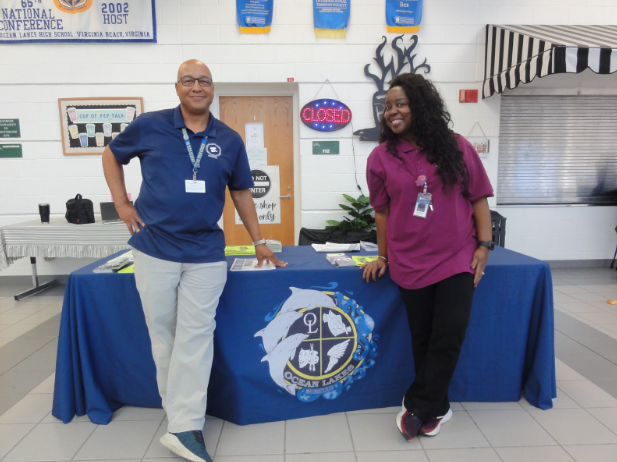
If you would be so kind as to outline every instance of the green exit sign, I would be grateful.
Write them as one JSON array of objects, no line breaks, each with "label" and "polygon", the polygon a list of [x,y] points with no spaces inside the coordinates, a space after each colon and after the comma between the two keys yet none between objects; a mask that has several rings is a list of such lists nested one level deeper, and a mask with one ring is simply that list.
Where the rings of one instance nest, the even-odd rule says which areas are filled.
[{"label": "green exit sign", "polygon": [[0,144],[0,158],[23,158],[22,151],[22,144]]},{"label": "green exit sign", "polygon": [[19,119],[0,119],[0,139],[5,138],[21,138],[20,132],[20,128]]},{"label": "green exit sign", "polygon": [[313,151],[313,155],[338,155],[340,151],[339,145],[339,141],[312,141]]}]

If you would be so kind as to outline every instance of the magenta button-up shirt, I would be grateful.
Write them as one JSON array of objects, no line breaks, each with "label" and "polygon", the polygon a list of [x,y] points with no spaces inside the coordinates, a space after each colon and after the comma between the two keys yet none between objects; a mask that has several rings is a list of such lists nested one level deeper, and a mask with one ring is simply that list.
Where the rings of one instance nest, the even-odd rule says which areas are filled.
[{"label": "magenta button-up shirt", "polygon": [[[493,189],[478,154],[468,141],[460,135],[456,136],[470,175],[468,197],[463,196],[460,186],[456,185],[443,192],[441,179],[436,175],[436,165],[429,163],[422,151],[401,138],[398,147],[399,156],[404,160],[404,164],[386,151],[386,142],[382,143],[373,150],[368,159],[367,176],[371,204],[375,210],[390,209],[387,221],[387,239],[389,268],[392,280],[405,289],[420,289],[462,272],[475,272],[469,267],[477,246],[475,223],[473,217],[473,202],[485,197],[493,197]],[[426,175],[428,184],[427,192],[432,194],[433,210],[429,210],[426,219],[412,216],[417,197],[423,186],[416,186],[416,179],[421,175]]]}]

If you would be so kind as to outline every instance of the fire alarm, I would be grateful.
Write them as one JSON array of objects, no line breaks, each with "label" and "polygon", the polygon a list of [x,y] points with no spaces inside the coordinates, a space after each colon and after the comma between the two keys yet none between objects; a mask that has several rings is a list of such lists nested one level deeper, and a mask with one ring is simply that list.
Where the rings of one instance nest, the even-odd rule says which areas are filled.
[{"label": "fire alarm", "polygon": [[294,82],[294,78],[292,77],[288,77],[287,80],[287,82]]},{"label": "fire alarm", "polygon": [[462,103],[477,103],[478,101],[478,90],[459,90],[459,102]]}]

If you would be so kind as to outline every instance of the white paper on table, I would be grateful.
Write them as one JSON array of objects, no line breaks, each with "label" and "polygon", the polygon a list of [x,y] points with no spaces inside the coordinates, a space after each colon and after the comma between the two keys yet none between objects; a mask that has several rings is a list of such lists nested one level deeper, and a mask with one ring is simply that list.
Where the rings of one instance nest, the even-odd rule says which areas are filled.
[{"label": "white paper on table", "polygon": [[333,243],[327,242],[324,244],[316,244],[314,243],[310,245],[315,249],[316,252],[351,252],[360,250],[360,244]]},{"label": "white paper on table", "polygon": [[250,167],[252,168],[266,166],[268,165],[267,160],[267,148],[257,148],[259,147],[251,148],[247,147],[247,153]]},{"label": "white paper on table", "polygon": [[259,122],[260,123],[249,123],[245,124],[245,130],[246,148],[264,148],[264,128],[263,123]]}]

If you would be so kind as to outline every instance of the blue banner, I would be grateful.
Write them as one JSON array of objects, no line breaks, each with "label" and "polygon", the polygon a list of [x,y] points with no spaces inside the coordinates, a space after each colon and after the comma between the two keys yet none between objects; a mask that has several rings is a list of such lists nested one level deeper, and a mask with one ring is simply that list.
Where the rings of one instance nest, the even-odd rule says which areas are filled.
[{"label": "blue banner", "polygon": [[240,27],[240,32],[246,34],[264,34],[270,32],[272,19],[273,5],[273,0],[236,0],[237,12],[237,20]]},{"label": "blue banner", "polygon": [[313,0],[314,8],[314,21],[316,37],[321,38],[345,38],[346,34],[346,28],[349,20],[350,10],[350,0]]},{"label": "blue banner", "polygon": [[155,0],[108,1],[104,0],[1,0],[0,5],[0,43],[49,42],[156,42]]},{"label": "blue banner", "polygon": [[393,33],[411,33],[418,32],[420,28],[420,24],[422,17],[423,0],[386,0],[386,9],[387,31]]}]

